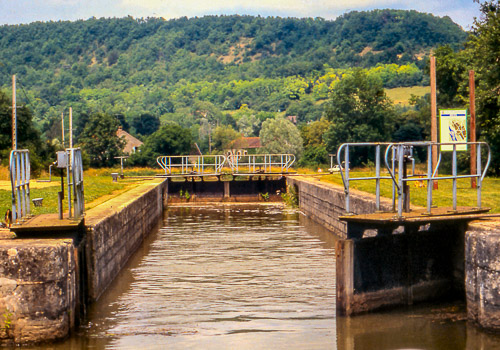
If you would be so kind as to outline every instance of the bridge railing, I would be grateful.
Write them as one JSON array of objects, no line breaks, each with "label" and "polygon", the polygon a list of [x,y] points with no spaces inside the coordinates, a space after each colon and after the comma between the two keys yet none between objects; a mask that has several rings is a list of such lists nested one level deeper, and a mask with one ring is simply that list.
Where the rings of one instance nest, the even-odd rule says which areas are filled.
[{"label": "bridge railing", "polygon": [[30,167],[29,150],[25,149],[23,150],[13,150],[10,154],[10,161],[9,165],[12,193],[12,223],[15,223],[22,219],[31,215],[30,204]]},{"label": "bridge railing", "polygon": [[274,172],[285,173],[289,172],[295,161],[295,156],[292,154],[255,154],[253,155],[247,154],[245,155],[229,155],[227,158],[227,162],[230,167],[233,174],[243,174],[266,173],[272,173]]},{"label": "bridge railing", "polygon": [[157,162],[167,175],[178,174],[188,174],[211,175],[217,175],[222,173],[222,169],[226,161],[226,157],[223,155],[192,155],[188,156],[161,156],[157,158]]},{"label": "bridge railing", "polygon": [[[483,142],[443,143],[421,142],[408,142],[406,143],[346,143],[341,145],[337,152],[337,161],[344,186],[346,212],[351,214],[350,201],[350,182],[360,180],[376,180],[376,211],[380,210],[380,180],[388,179],[392,181],[392,192],[393,210],[396,210],[396,200],[398,217],[402,216],[403,211],[409,211],[409,193],[408,184],[413,181],[427,182],[427,212],[431,214],[433,181],[452,179],[453,185],[453,210],[457,210],[457,180],[465,178],[477,178],[477,207],[481,209],[481,196],[482,184],[491,160],[491,153],[489,145]],[[375,176],[355,177],[350,177],[350,149],[360,147],[374,148],[375,157]],[[457,147],[469,146],[476,147],[477,152],[476,165],[476,173],[468,175],[458,175]],[[442,162],[442,146],[450,146],[452,151],[451,175],[441,176],[437,175]],[[415,164],[414,149],[423,148],[427,157],[426,162],[427,168],[425,173],[418,175],[415,171]],[[388,176],[382,175],[381,166],[382,147],[385,147],[384,160]],[[433,154],[437,152],[438,162],[433,170],[432,164]],[[483,164],[482,149],[486,151],[486,162]],[[409,164],[411,164],[411,173],[407,173]]]}]

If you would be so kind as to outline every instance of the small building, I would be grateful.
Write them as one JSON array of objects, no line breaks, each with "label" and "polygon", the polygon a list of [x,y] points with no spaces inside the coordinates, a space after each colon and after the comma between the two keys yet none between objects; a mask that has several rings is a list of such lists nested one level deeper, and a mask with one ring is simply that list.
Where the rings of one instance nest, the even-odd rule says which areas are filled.
[{"label": "small building", "polygon": [[138,148],[142,145],[143,145],[143,142],[139,140],[127,132],[122,129],[122,127],[119,127],[119,128],[116,133],[116,134],[119,138],[123,138],[126,142],[124,147],[123,150],[124,153],[129,155],[135,153]]},{"label": "small building", "polygon": [[248,151],[251,150],[255,150],[262,147],[260,141],[260,137],[242,137],[240,138],[235,140],[230,143],[229,148],[232,150],[244,150]]}]

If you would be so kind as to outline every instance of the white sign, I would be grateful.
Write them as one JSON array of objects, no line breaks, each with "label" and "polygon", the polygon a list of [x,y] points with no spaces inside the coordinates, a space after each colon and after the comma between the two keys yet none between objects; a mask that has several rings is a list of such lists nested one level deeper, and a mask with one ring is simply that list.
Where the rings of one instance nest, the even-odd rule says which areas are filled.
[{"label": "white sign", "polygon": [[[445,110],[440,110],[440,143],[460,143],[467,142],[467,111],[464,109],[449,109]],[[453,151],[453,145],[441,145],[441,151]],[[467,150],[467,144],[457,145],[456,148],[457,151],[463,151]]]}]

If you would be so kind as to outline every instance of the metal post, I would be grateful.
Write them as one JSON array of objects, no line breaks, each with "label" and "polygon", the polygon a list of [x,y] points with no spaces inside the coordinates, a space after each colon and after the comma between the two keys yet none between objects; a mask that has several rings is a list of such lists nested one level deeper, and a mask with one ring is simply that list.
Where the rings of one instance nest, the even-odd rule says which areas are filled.
[{"label": "metal post", "polygon": [[69,148],[73,148],[73,128],[72,111],[72,107],[70,107],[69,110]]},{"label": "metal post", "polygon": [[433,181],[431,180],[432,176],[433,168],[433,147],[430,143],[427,147],[428,147],[427,154],[428,154],[427,165],[427,213],[431,215],[432,201]]},{"label": "metal post", "polygon": [[64,112],[62,112],[61,115],[61,121],[62,137],[62,145],[64,149],[65,146],[65,140],[64,123]]},{"label": "metal post", "polygon": [[13,75],[12,80],[12,150],[17,150],[17,115],[16,96],[16,77],[17,76]]},{"label": "metal post", "polygon": [[349,145],[346,145],[345,150],[345,159],[344,163],[345,175],[345,201],[346,205],[345,205],[347,214],[348,213],[350,213],[350,208],[349,187]]},{"label": "metal post", "polygon": [[376,145],[376,210],[380,212],[380,145]]},{"label": "metal post", "polygon": [[457,211],[457,177],[456,179],[457,173],[457,161],[456,146],[457,145],[453,144],[452,163],[452,171],[453,181],[452,179],[453,187],[453,211]]},{"label": "metal post", "polygon": [[481,144],[479,143],[477,144],[476,165],[477,165],[476,169],[478,177],[477,190],[477,204],[478,208],[481,208],[481,198],[482,180],[480,176],[482,170],[481,167]]},{"label": "metal post", "polygon": [[404,198],[403,183],[404,185],[403,177],[404,169],[403,164],[404,166],[404,153],[402,144],[397,146],[398,170],[398,217],[402,217]]}]

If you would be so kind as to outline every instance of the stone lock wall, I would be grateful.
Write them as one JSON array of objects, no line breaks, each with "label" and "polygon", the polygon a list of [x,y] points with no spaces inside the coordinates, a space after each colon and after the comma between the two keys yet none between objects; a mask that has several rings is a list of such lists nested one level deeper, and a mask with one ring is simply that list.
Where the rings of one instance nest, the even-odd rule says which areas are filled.
[{"label": "stone lock wall", "polygon": [[472,222],[469,226],[465,236],[466,274],[466,292],[468,319],[474,321],[481,327],[490,330],[494,330],[498,331],[500,328],[500,219],[495,220],[481,221]]},{"label": "stone lock wall", "polygon": [[34,343],[41,340],[48,341],[62,338],[66,336],[75,323],[75,319],[78,297],[76,288],[77,282],[77,252],[73,245],[73,239],[54,239],[42,240],[29,239],[25,240],[2,240],[0,246],[0,345],[8,345]]},{"label": "stone lock wall", "polygon": [[87,229],[86,242],[88,281],[88,296],[91,301],[96,301],[121,270],[134,252],[138,249],[143,240],[159,222],[162,216],[167,192],[167,181],[160,183],[152,183],[144,184],[97,207],[88,211],[85,222]]}]

